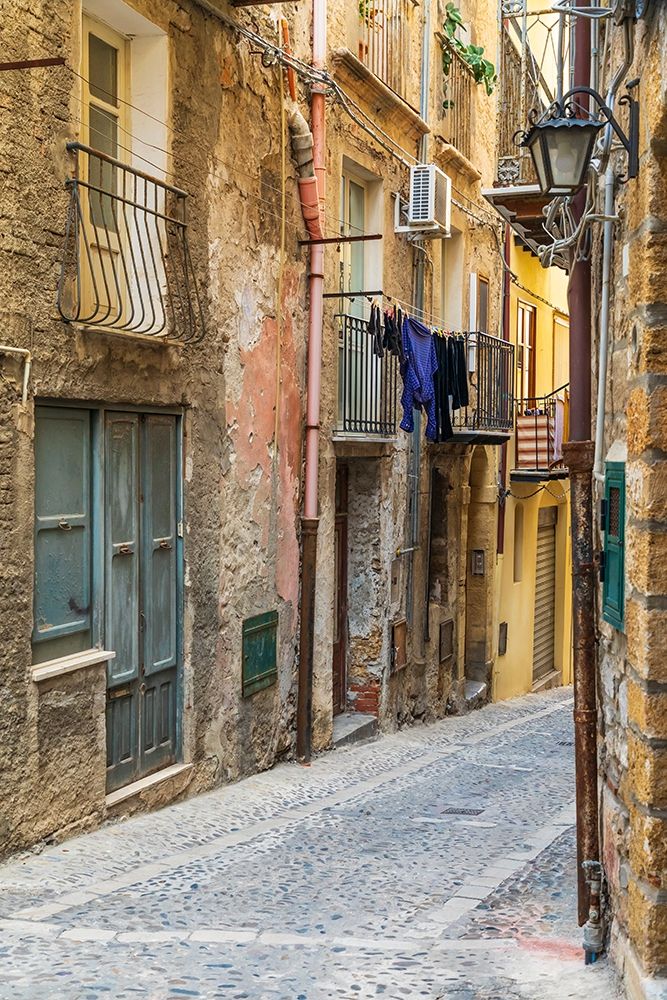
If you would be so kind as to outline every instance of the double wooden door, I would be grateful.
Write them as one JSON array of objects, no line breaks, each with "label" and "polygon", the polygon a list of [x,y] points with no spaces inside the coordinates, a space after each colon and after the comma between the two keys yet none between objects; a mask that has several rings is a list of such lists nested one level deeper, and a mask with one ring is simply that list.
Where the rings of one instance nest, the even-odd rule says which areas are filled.
[{"label": "double wooden door", "polygon": [[107,705],[107,785],[109,792],[177,760],[177,685],[180,650],[178,417],[170,414],[106,412],[104,418],[104,527],[103,531],[104,615],[104,646],[117,654],[108,664]]}]

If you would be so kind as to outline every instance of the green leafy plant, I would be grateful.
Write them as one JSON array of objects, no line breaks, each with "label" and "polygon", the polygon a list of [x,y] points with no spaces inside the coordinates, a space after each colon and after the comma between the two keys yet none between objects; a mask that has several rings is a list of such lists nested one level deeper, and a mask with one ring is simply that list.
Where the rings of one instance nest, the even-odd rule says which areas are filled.
[{"label": "green leafy plant", "polygon": [[[476,84],[484,86],[487,95],[491,95],[497,82],[497,76],[494,64],[484,57],[484,48],[470,43],[466,44],[457,37],[457,32],[464,26],[461,12],[454,2],[448,2],[445,11],[445,20],[443,24],[443,32],[445,40],[442,44],[442,66],[445,79],[445,88],[447,92],[447,80],[450,74],[456,53],[469,67]],[[446,111],[454,106],[454,102],[447,98],[443,102],[443,107]]]}]

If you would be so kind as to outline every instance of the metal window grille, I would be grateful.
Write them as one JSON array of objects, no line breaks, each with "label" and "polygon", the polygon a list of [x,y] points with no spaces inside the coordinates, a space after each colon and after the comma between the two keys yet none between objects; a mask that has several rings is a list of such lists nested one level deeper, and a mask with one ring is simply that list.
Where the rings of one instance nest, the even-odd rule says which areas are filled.
[{"label": "metal window grille", "polygon": [[[564,468],[561,447],[566,432],[568,403],[567,394],[568,384],[547,395],[517,400],[517,432],[516,467],[546,471]],[[559,434],[557,425],[559,420],[561,425]]]},{"label": "metal window grille", "polygon": [[66,146],[76,159],[74,176],[66,182],[71,194],[66,229],[65,243],[58,293],[58,309],[64,320],[86,326],[120,333],[148,335],[186,342],[199,341],[205,334],[204,318],[187,241],[186,192],[81,143],[73,142]]},{"label": "metal window grille", "polygon": [[511,431],[513,424],[514,390],[514,345],[493,335],[477,332],[466,332],[463,336],[465,341],[466,355],[470,372],[469,405],[453,411],[452,426],[454,431]]},{"label": "metal window grille", "polygon": [[379,357],[373,352],[373,337],[369,334],[367,320],[343,314],[339,319],[339,381],[338,430],[345,432],[372,435],[390,436],[396,433],[398,358],[386,351]]},{"label": "metal window grille", "polygon": [[406,96],[406,89],[410,76],[410,61],[416,39],[412,33],[413,11],[418,4],[413,0],[359,0],[359,19],[358,52],[359,58],[374,74],[399,95]]}]

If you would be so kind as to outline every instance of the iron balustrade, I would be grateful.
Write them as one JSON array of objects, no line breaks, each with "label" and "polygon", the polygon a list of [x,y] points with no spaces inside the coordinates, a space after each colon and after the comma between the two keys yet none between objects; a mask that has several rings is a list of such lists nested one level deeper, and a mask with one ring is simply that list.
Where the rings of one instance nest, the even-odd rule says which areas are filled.
[{"label": "iron balustrade", "polygon": [[562,444],[567,439],[569,404],[568,392],[569,382],[551,393],[538,397],[528,397],[516,401],[517,412],[515,468],[549,472],[564,470]]},{"label": "iron balustrade", "polygon": [[338,431],[367,435],[391,436],[396,434],[397,394],[399,359],[385,350],[380,358],[374,351],[374,338],[368,331],[368,323],[365,319],[346,314],[339,317]]},{"label": "iron balustrade", "polygon": [[481,332],[467,332],[462,334],[465,344],[469,383],[469,406],[452,411],[452,426],[455,436],[477,432],[487,432],[509,435],[513,427],[514,405],[514,345],[500,338]]},{"label": "iron balustrade", "polygon": [[66,182],[71,192],[57,302],[60,314],[66,321],[119,333],[148,335],[186,342],[199,341],[205,334],[204,318],[187,241],[186,192],[104,153],[77,142],[71,142],[66,147],[76,158],[75,175]]},{"label": "iron balustrade", "polygon": [[463,155],[469,160],[472,155],[472,114],[475,84],[472,71],[446,37],[439,35],[443,49],[447,49],[447,55],[450,63],[448,74],[443,74],[444,94],[442,131],[443,137]]},{"label": "iron balustrade", "polygon": [[[409,61],[413,58],[415,40],[412,36],[413,10],[417,5],[416,0],[358,0],[359,10],[359,27],[358,50],[359,59],[381,80],[397,94],[406,97],[406,88],[410,80],[411,65]],[[421,28],[419,21],[415,27]]]}]

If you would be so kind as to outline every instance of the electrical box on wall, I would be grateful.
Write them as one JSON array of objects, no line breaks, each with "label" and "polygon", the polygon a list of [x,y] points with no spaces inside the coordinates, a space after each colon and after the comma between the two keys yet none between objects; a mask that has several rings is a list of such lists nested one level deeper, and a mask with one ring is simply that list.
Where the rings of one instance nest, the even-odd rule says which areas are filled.
[{"label": "electrical box on wall", "polygon": [[485,572],[485,555],[484,550],[476,549],[471,552],[471,575],[483,576]]}]

